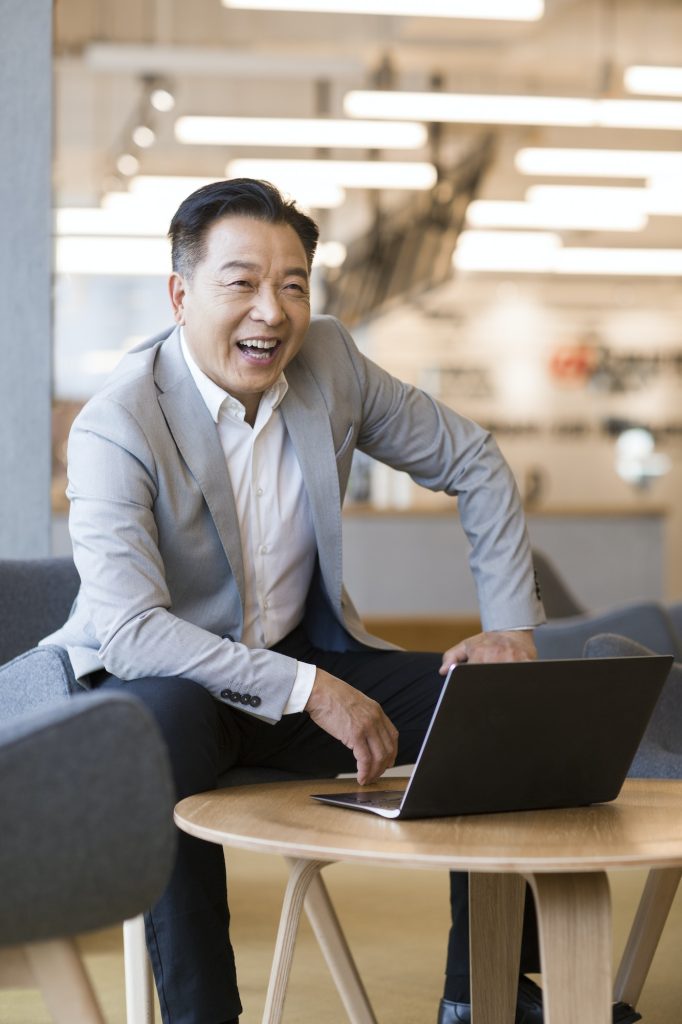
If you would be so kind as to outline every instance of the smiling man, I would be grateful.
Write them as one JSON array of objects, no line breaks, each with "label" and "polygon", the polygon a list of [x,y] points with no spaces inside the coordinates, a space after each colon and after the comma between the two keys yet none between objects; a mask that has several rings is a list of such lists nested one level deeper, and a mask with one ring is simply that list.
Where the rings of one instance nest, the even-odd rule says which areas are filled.
[{"label": "smiling man", "polygon": [[[176,326],[129,353],[99,394],[86,405],[74,424],[69,443],[70,530],[82,587],[68,623],[46,641],[64,646],[84,686],[125,689],[142,699],[158,720],[169,748],[179,798],[215,787],[219,775],[236,763],[327,775],[355,770],[360,784],[374,781],[390,764],[414,762],[449,665],[462,660],[525,660],[535,656],[531,631],[543,618],[521,506],[512,475],[493,440],[484,430],[364,358],[343,326],[331,317],[311,317],[309,277],[318,235],[316,224],[267,183],[238,179],[205,186],[185,200],[172,221],[173,272],[168,285]],[[367,633],[342,583],[341,508],[355,449],[408,473],[421,485],[458,496],[461,523],[469,539],[484,632],[439,653],[405,653]],[[229,927],[223,854],[217,846],[180,834],[176,868],[163,897],[147,916],[147,938],[166,1024],[219,1024],[236,1020],[241,1012]],[[440,1024],[469,1020],[466,876],[452,875],[452,920]],[[523,978],[516,1022],[540,1022],[541,1008]],[[537,951],[530,921],[522,969],[537,970]]]}]

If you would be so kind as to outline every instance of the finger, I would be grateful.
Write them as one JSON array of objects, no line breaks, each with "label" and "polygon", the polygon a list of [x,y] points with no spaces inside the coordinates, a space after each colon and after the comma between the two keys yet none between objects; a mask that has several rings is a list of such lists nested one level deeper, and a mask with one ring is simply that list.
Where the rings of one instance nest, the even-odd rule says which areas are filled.
[{"label": "finger", "polygon": [[466,642],[461,643],[449,649],[443,656],[441,666],[438,673],[445,676],[453,665],[465,662],[469,660]]},{"label": "finger", "polygon": [[[384,771],[394,763],[397,752],[397,733],[394,729],[390,730],[385,728],[370,733],[360,741],[353,749],[358,767],[358,781],[362,784],[376,780]],[[390,721],[386,718],[386,722],[390,725]]]}]

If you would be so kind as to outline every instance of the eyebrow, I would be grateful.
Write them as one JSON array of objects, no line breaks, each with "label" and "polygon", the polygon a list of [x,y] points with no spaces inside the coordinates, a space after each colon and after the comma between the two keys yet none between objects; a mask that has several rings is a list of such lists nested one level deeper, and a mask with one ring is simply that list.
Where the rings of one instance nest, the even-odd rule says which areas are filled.
[{"label": "eyebrow", "polygon": [[[238,269],[253,271],[258,271],[261,267],[253,262],[238,260],[233,260],[221,265],[220,270],[222,271]],[[284,276],[296,276],[308,281],[309,277],[307,269],[299,266],[294,266],[285,269]]]}]

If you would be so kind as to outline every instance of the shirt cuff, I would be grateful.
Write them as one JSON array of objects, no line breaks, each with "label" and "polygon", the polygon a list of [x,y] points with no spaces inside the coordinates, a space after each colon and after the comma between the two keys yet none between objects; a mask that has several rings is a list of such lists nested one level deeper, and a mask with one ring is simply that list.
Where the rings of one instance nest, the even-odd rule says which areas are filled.
[{"label": "shirt cuff", "polygon": [[311,664],[298,661],[297,664],[297,671],[293,687],[283,711],[284,715],[296,713],[303,711],[310,695],[315,679],[317,667]]}]

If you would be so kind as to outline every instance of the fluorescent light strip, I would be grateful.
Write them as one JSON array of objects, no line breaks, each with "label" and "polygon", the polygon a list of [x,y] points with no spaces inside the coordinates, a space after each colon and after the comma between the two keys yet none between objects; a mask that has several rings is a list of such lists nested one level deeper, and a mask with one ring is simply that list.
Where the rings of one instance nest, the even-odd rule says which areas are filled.
[{"label": "fluorescent light strip", "polygon": [[183,116],[175,122],[175,138],[183,144],[207,145],[274,146],[378,149],[419,149],[427,144],[428,134],[425,125],[414,122],[385,122],[316,118],[294,118]]},{"label": "fluorescent light strip", "polygon": [[682,276],[682,249],[611,248],[585,247],[562,247],[558,236],[546,233],[463,231],[460,236],[453,258],[453,266],[460,271],[482,272],[620,276]]},{"label": "fluorescent light strip", "polygon": [[[169,211],[169,220],[181,202],[197,189],[214,181],[223,180],[167,176],[141,175],[132,179],[130,185],[130,195],[144,200],[145,204],[156,204]],[[345,192],[341,186],[333,182],[326,182],[316,177],[310,177],[304,181],[295,181],[289,183],[292,196],[300,206],[310,209],[336,208],[345,201]],[[235,171],[227,170],[225,174],[229,177],[245,176],[254,177],[259,176]],[[263,173],[259,177],[267,177]]]},{"label": "fluorescent light strip", "polygon": [[466,223],[474,228],[526,228],[593,231],[641,231],[647,226],[647,216],[640,210],[624,208],[588,211],[576,209],[562,202],[554,204],[534,204],[530,202],[491,200],[473,200],[466,209]]},{"label": "fluorescent light strip", "polygon": [[420,162],[312,160],[237,159],[227,164],[226,173],[230,178],[242,176],[267,179],[292,192],[295,196],[312,182],[325,183],[345,188],[427,190],[435,186],[437,173],[433,164]]},{"label": "fluorescent light strip", "polygon": [[402,119],[450,123],[506,124],[593,127],[617,127],[682,130],[682,102],[673,101],[623,100],[596,100],[584,98],[517,95],[493,95],[366,90],[350,90],[344,98],[344,110],[347,116],[365,118]]},{"label": "fluorescent light strip", "polygon": [[156,275],[167,276],[171,269],[170,246],[166,239],[150,238],[107,238],[74,236],[58,238],[56,242],[56,271],[62,274],[114,275]]},{"label": "fluorescent light strip", "polygon": [[[109,208],[98,207],[90,208],[59,208],[54,211],[54,223],[55,233],[59,236],[90,236],[164,237],[168,229],[170,218],[136,204]],[[129,201],[130,196],[124,194]]]},{"label": "fluorescent light strip", "polygon": [[531,21],[539,20],[544,14],[544,0],[221,0],[226,8],[298,12],[348,13],[363,15],[378,15],[456,18],[483,20],[498,20]]},{"label": "fluorescent light strip", "polygon": [[682,175],[682,152],[643,150],[622,150],[538,147],[529,147],[518,150],[514,159],[516,169],[522,174],[540,176],[547,175],[581,177],[648,178],[656,174]]},{"label": "fluorescent light strip", "polygon": [[529,203],[555,208],[563,204],[577,212],[592,212],[596,215],[602,213],[620,211],[635,211],[646,215],[669,216],[682,216],[682,190],[671,188],[659,189],[649,188],[594,186],[544,185],[533,185],[526,190],[526,198]]},{"label": "fluorescent light strip", "polygon": [[631,66],[624,71],[624,85],[627,91],[634,94],[647,95],[682,96],[682,67],[658,66]]}]

